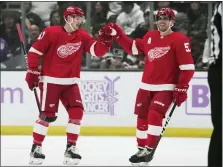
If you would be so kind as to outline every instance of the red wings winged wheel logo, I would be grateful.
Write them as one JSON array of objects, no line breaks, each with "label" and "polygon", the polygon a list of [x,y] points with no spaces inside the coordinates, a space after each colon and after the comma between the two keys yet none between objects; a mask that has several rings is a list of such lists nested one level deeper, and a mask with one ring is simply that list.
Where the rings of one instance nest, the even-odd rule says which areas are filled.
[{"label": "red wings winged wheel logo", "polygon": [[67,56],[71,55],[77,51],[80,47],[82,43],[81,40],[80,42],[74,43],[68,43],[64,45],[59,46],[57,50],[57,52],[58,56],[62,58],[66,58]]},{"label": "red wings winged wheel logo", "polygon": [[170,51],[170,46],[166,46],[168,47],[156,47],[150,50],[149,49],[148,55],[149,61],[154,61],[152,60],[157,59],[163,56],[168,53],[169,49]]}]

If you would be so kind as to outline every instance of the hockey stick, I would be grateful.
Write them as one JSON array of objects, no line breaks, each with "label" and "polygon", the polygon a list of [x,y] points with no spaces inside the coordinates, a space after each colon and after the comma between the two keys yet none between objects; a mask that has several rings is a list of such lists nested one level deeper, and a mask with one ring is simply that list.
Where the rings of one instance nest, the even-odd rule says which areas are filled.
[{"label": "hockey stick", "polygon": [[159,137],[155,147],[152,152],[151,154],[152,156],[151,156],[152,158],[154,154],[157,148],[160,141],[167,126],[174,111],[176,107],[176,103],[174,102],[173,106],[167,118],[162,131]]},{"label": "hockey stick", "polygon": [[[16,24],[17,29],[20,40],[24,54],[25,59],[27,68],[28,68],[28,61],[27,54],[24,44],[24,40],[22,32],[20,26],[20,24]],[[41,112],[41,108],[38,96],[36,87],[33,88],[33,89],[35,97],[39,112],[41,115],[42,110]]]}]

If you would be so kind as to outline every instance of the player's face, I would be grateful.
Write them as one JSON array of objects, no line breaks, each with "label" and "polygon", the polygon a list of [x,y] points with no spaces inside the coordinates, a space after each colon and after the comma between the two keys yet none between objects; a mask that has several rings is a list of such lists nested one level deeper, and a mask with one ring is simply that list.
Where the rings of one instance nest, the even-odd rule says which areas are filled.
[{"label": "player's face", "polygon": [[75,29],[78,29],[80,26],[84,21],[84,17],[83,16],[73,15],[74,16],[70,16],[69,21],[70,24],[71,22],[71,26]]},{"label": "player's face", "polygon": [[161,15],[163,16],[157,16],[157,24],[159,28],[159,30],[163,32],[167,31],[170,26],[173,25],[173,24],[169,16],[165,15]]},{"label": "player's face", "polygon": [[83,16],[79,16],[75,15],[73,18],[73,25],[77,27],[75,28],[79,28],[80,26],[84,21],[84,17]]}]

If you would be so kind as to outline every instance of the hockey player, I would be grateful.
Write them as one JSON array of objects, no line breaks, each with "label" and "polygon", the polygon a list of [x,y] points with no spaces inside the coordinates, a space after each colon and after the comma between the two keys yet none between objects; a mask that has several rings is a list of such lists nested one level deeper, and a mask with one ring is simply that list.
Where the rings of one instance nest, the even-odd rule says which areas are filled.
[{"label": "hockey player", "polygon": [[[105,33],[108,28],[106,26],[101,29],[98,34],[99,37],[97,41],[92,38],[87,32],[80,28],[79,28],[84,20],[84,14],[81,8],[71,6],[65,9],[64,14],[65,26],[53,26],[45,28],[30,49],[28,53],[28,68],[26,76],[26,80],[31,91],[35,85],[39,87],[40,91],[41,108],[42,112],[39,116],[39,119],[35,122],[33,132],[33,143],[30,155],[30,164],[41,164],[45,158],[45,156],[42,152],[42,143],[47,133],[49,125],[57,119],[57,115],[59,100],[60,100],[67,111],[69,118],[66,130],[67,140],[67,145],[64,156],[64,164],[71,165],[77,165],[81,158],[76,149],[76,144],[79,135],[82,117],[83,117],[83,106],[78,85],[78,82],[80,77],[81,63],[83,52],[85,51],[94,56],[103,56],[109,49],[112,43],[112,37],[106,36]],[[39,64],[40,60],[42,68],[39,68]]]},{"label": "hockey player", "polygon": [[135,109],[135,113],[137,116],[137,130],[136,134],[138,147],[138,152],[130,157],[129,161],[134,165],[146,165],[153,159],[152,152],[157,143],[158,138],[162,130],[162,121],[172,102],[175,102],[179,107],[187,98],[187,92],[189,85],[189,83],[194,73],[194,65],[191,53],[190,43],[187,37],[180,33],[171,31],[171,27],[174,25],[175,15],[172,9],[168,8],[163,8],[158,11],[157,18],[157,26],[158,30],[149,31],[142,39],[138,39],[133,40],[127,37],[119,26],[110,22],[111,31],[109,33],[113,35],[115,39],[128,54],[135,55],[142,53],[146,55],[145,65],[140,88],[136,98]]}]

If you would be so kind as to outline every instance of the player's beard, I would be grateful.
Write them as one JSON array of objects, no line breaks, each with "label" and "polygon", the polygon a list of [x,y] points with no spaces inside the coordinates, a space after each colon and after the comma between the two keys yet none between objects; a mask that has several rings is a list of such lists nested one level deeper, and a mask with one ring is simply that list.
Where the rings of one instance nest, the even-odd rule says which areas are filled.
[{"label": "player's beard", "polygon": [[169,26],[168,24],[159,24],[158,27],[159,31],[164,32],[168,30]]},{"label": "player's beard", "polygon": [[170,28],[171,30],[172,25],[173,26],[171,22],[168,23],[170,24],[165,23],[157,24],[157,27],[159,31],[164,33],[168,31]]}]

